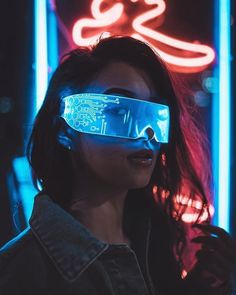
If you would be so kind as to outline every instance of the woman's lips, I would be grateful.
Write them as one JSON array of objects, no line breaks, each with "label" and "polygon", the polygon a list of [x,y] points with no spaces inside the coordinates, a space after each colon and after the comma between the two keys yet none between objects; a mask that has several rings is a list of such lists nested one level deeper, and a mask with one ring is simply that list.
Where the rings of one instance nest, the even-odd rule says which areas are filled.
[{"label": "woman's lips", "polygon": [[128,160],[133,164],[137,166],[147,167],[152,165],[153,161],[153,159],[154,155],[152,150],[147,150],[143,149],[131,154],[128,156]]},{"label": "woman's lips", "polygon": [[137,158],[128,158],[129,161],[133,164],[140,166],[147,167],[152,165],[153,161],[153,159]]}]

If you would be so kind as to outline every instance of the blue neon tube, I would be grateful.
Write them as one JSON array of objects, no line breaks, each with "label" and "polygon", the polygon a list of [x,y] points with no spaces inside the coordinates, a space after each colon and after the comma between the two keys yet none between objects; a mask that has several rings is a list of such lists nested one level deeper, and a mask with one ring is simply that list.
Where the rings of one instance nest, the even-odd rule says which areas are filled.
[{"label": "blue neon tube", "polygon": [[36,70],[35,94],[36,98],[35,103],[35,108],[34,113],[36,114],[40,107],[44,98],[46,92],[48,80],[48,69],[47,46],[47,0],[35,0],[35,72]]},{"label": "blue neon tube", "polygon": [[57,26],[56,9],[53,5],[52,1],[48,1],[48,5],[47,24],[47,28],[48,52],[49,78],[50,79],[53,73],[56,69],[58,65],[58,55],[59,57],[58,48],[58,39]]},{"label": "blue neon tube", "polygon": [[230,4],[230,0],[216,0],[216,7],[217,11],[216,16],[217,20],[216,41],[216,48],[218,52],[218,58],[219,64],[218,68],[215,72],[219,82],[219,86],[218,93],[214,96],[213,109],[213,171],[215,183],[215,207],[216,211],[215,222],[221,227],[230,232],[230,107],[231,95],[230,50]]}]

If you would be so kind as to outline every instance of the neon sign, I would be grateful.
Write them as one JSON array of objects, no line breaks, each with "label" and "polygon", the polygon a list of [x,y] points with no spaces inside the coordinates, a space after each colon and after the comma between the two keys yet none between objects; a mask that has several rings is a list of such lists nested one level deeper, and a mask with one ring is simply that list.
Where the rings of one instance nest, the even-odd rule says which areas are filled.
[{"label": "neon sign", "polygon": [[[75,43],[80,46],[88,46],[96,43],[101,36],[104,37],[114,34],[121,34],[123,33],[131,35],[133,37],[149,43],[168,65],[171,70],[181,72],[198,72],[203,70],[214,60],[215,56],[214,50],[210,47],[202,44],[183,41],[164,34],[144,23],[157,22],[164,13],[166,9],[166,5],[164,0],[130,0],[130,4],[135,4],[138,2],[146,6],[142,11],[149,8],[146,12],[139,14],[136,11],[132,17],[132,10],[128,15],[126,11],[129,7],[128,0],[125,5],[117,1],[113,5],[111,0],[93,0],[91,4],[91,13],[94,18],[82,18],[75,22],[72,31],[72,36]],[[127,29],[127,28],[131,22],[131,29]],[[129,20],[133,18],[133,22]],[[87,32],[87,36],[85,36],[85,32]]]}]

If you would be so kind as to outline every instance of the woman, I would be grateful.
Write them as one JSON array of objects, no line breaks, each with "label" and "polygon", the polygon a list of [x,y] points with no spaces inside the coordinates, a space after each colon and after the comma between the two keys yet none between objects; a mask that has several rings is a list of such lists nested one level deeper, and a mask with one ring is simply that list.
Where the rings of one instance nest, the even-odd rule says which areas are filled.
[{"label": "woman", "polygon": [[[209,224],[210,214],[205,224],[199,224],[203,211],[208,208],[210,177],[205,138],[193,116],[193,106],[181,96],[176,96],[167,70],[162,62],[146,44],[129,37],[114,37],[101,40],[95,47],[75,49],[65,56],[52,78],[42,107],[38,113],[28,147],[28,156],[32,167],[35,184],[42,188],[36,199],[29,227],[17,238],[3,247],[0,259],[0,294],[48,294],[78,294],[82,295],[137,294],[191,294],[231,294],[231,275],[235,258],[232,238],[223,230]],[[203,206],[195,225],[199,236],[191,242],[200,245],[194,261],[185,260],[187,232],[181,218],[185,207],[176,204],[176,197],[184,193],[201,201]],[[183,269],[189,273],[183,277]],[[204,167],[199,166],[204,158]]]}]

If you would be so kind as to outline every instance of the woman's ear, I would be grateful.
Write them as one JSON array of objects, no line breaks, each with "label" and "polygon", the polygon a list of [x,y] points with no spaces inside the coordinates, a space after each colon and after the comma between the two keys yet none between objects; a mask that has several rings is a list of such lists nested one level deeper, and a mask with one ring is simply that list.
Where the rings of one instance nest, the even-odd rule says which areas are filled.
[{"label": "woman's ear", "polygon": [[66,135],[62,133],[60,133],[57,135],[57,139],[60,144],[65,148],[69,150],[73,149],[72,148],[72,140]]},{"label": "woman's ear", "polygon": [[71,138],[68,132],[68,128],[69,128],[64,120],[65,119],[63,119],[59,117],[56,121],[57,136],[57,140],[59,144],[60,144],[65,148],[69,150],[72,150],[73,143]]}]

